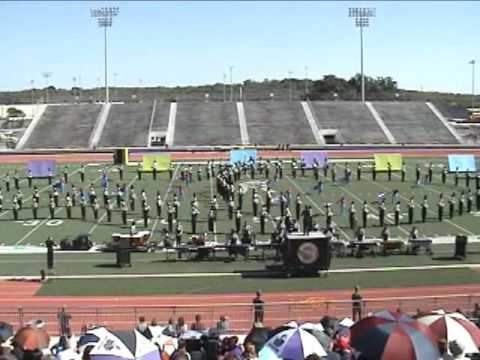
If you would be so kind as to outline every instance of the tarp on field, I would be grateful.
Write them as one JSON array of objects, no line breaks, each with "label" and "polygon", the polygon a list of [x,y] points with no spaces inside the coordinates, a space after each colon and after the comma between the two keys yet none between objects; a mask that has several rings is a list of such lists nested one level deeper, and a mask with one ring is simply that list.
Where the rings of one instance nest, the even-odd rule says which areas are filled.
[{"label": "tarp on field", "polygon": [[232,149],[234,150],[230,150],[230,163],[233,164],[237,162],[246,162],[252,159],[255,161],[257,156],[257,150],[255,149]]},{"label": "tarp on field", "polygon": [[29,170],[30,170],[32,174],[33,177],[48,177],[50,170],[52,174],[55,174],[56,165],[56,161],[54,160],[29,160],[26,166],[26,171],[28,176]]},{"label": "tarp on field", "polygon": [[449,171],[455,172],[458,166],[458,172],[476,171],[476,167],[475,156],[471,154],[448,154],[448,161]]},{"label": "tarp on field", "polygon": [[152,171],[152,167],[155,160],[156,160],[157,164],[157,170],[160,171],[165,171],[169,169],[171,160],[169,154],[149,154],[147,155],[143,155],[142,160],[142,171],[143,171],[147,172]]},{"label": "tarp on field", "polygon": [[324,167],[327,161],[327,159],[326,152],[322,151],[302,151],[300,154],[300,158],[303,159],[307,168],[311,168],[313,165],[315,159],[317,162],[319,167]]},{"label": "tarp on field", "polygon": [[388,169],[388,163],[392,164],[391,165],[391,170],[394,171],[398,171],[402,169],[402,155],[398,153],[380,153],[378,154],[374,154],[375,166],[376,171],[387,171]]}]

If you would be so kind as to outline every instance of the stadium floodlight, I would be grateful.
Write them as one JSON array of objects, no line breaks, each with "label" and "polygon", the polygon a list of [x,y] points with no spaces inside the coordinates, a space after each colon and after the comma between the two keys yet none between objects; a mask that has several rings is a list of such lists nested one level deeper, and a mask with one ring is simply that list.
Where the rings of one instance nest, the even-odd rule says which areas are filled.
[{"label": "stadium floodlight", "polygon": [[468,63],[472,65],[471,82],[472,90],[472,100],[471,98],[472,105],[471,105],[473,110],[474,106],[475,88],[475,60],[472,60]]},{"label": "stadium floodlight", "polygon": [[52,72],[43,72],[42,75],[45,79],[46,87],[45,103],[49,104],[49,88],[48,90],[49,85],[49,81],[48,79],[52,76]]},{"label": "stadium floodlight", "polygon": [[355,18],[355,25],[360,28],[360,48],[361,78],[361,94],[362,102],[365,102],[365,90],[364,67],[363,42],[363,28],[369,26],[370,22],[370,18],[375,17],[376,15],[376,8],[366,8],[360,7],[358,8],[349,8],[349,17]]},{"label": "stadium floodlight", "polygon": [[112,26],[112,18],[119,14],[119,7],[103,7],[101,8],[91,9],[90,11],[91,17],[96,18],[98,22],[99,27],[104,28],[104,52],[105,82],[105,104],[109,103],[109,99],[108,78],[107,73],[108,69],[107,56],[107,28]]}]

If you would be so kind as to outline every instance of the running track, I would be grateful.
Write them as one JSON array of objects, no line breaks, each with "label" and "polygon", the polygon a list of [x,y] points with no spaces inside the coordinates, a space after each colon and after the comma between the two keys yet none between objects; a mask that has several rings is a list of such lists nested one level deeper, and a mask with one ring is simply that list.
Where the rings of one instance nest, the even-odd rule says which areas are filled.
[{"label": "running track", "polygon": [[[18,306],[23,308],[23,322],[38,318],[46,320],[48,329],[55,332],[56,312],[59,307],[66,306],[72,314],[72,326],[77,332],[83,324],[100,323],[116,328],[128,328],[133,326],[137,317],[143,315],[150,319],[155,318],[160,322],[166,322],[170,316],[184,316],[189,324],[193,319],[193,315],[200,312],[208,325],[213,325],[221,314],[227,314],[230,318],[233,329],[244,331],[251,325],[251,301],[254,294],[246,293],[185,295],[134,296],[85,296],[81,297],[63,296],[55,297],[34,295],[41,285],[37,282],[0,281],[0,312],[3,316],[2,320],[7,321],[19,326]],[[387,308],[393,310],[400,308],[405,311],[414,313],[418,307],[425,311],[437,308],[471,310],[474,302],[480,301],[480,285],[469,285],[416,287],[404,288],[378,288],[362,289],[361,293],[366,301],[366,312]],[[351,289],[338,290],[286,292],[276,292],[264,293],[263,297],[267,305],[265,323],[272,326],[280,324],[292,319],[317,321],[324,315],[349,316],[351,307],[347,302],[340,303],[350,298]],[[461,294],[477,294],[471,297],[440,298],[443,295],[459,295]],[[277,305],[269,305],[274,303],[284,303]],[[332,302],[327,307],[326,302]]]}]

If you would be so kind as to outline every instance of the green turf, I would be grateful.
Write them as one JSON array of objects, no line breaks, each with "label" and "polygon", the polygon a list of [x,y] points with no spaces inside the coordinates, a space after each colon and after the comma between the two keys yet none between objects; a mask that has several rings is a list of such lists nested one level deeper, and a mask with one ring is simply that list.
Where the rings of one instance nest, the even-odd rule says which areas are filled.
[{"label": "green turf", "polygon": [[[408,174],[406,183],[402,183],[396,174],[390,182],[386,181],[386,174],[379,174],[376,182],[372,182],[370,174],[364,173],[362,181],[356,181],[355,166],[353,166],[353,181],[349,186],[333,185],[328,176],[325,182],[325,190],[323,194],[319,194],[312,190],[315,183],[312,172],[307,170],[307,176],[293,179],[290,173],[290,164],[285,164],[285,176],[273,189],[277,192],[290,189],[294,200],[296,193],[302,194],[304,204],[312,205],[316,214],[316,221],[323,226],[325,222],[323,207],[325,202],[333,203],[334,221],[342,227],[341,237],[352,238],[354,233],[348,228],[348,215],[340,216],[337,203],[341,196],[345,195],[348,203],[352,200],[356,201],[359,218],[361,215],[361,203],[365,199],[372,203],[380,192],[387,193],[387,213],[394,213],[389,194],[394,189],[400,190],[404,222],[406,221],[407,201],[411,194],[415,196],[417,204],[415,223],[422,235],[432,236],[465,233],[472,236],[480,234],[479,218],[469,213],[441,223],[436,222],[436,205],[440,191],[446,194],[464,189],[464,183],[462,179],[459,187],[454,188],[452,175],[445,186],[440,183],[439,168],[435,168],[434,184],[419,188],[413,187],[414,166],[418,162],[425,164],[431,160],[436,164],[445,163],[445,158],[429,159],[407,158]],[[46,180],[35,180],[42,191],[41,198],[40,221],[32,223],[31,200],[31,190],[27,187],[27,183],[24,179],[21,186],[25,201],[25,209],[20,212],[20,222],[14,222],[10,209],[13,192],[6,193],[2,182],[4,201],[4,210],[0,215],[0,231],[2,235],[0,243],[7,244],[42,244],[50,233],[58,241],[67,236],[90,232],[95,242],[101,243],[109,241],[113,232],[127,232],[129,227],[122,227],[119,211],[115,211],[112,224],[108,224],[102,208],[100,212],[101,221],[97,224],[90,209],[87,209],[87,222],[80,221],[80,211],[78,207],[73,210],[74,220],[67,220],[64,208],[59,208],[57,216],[60,221],[52,225],[48,220],[47,198],[48,188]],[[158,180],[154,183],[151,174],[146,174],[141,181],[136,178],[135,168],[131,167],[126,171],[124,183],[134,185],[138,196],[141,189],[146,189],[151,207],[151,219],[148,229],[155,228],[152,239],[158,241],[162,240],[162,229],[167,226],[155,216],[155,195],[157,191],[171,199],[176,188],[180,183],[179,179],[170,183],[167,173],[160,174]],[[185,199],[180,208],[180,220],[184,225],[184,229],[187,237],[190,230],[190,201],[192,194],[196,193],[200,200],[200,230],[206,230],[208,203],[215,189],[214,179],[211,183],[204,178],[202,182],[195,181],[189,188],[185,188]],[[87,178],[84,184],[79,183],[79,173],[72,175],[69,180],[78,187],[88,188],[89,182],[95,182],[100,203],[102,205],[102,190],[99,183],[101,166],[87,167]],[[216,235],[210,234],[210,238],[215,238],[219,241],[223,241],[226,233],[233,227],[234,221],[228,221],[226,205],[220,200],[220,212]],[[429,196],[430,211],[428,221],[424,224],[420,222],[420,202],[425,194]],[[412,226],[403,223],[398,227],[391,227],[391,237],[406,237]],[[367,236],[378,236],[381,230],[376,219],[371,219],[367,228]],[[249,192],[245,197],[244,219],[251,223],[252,206]],[[0,177],[8,170],[16,169],[23,170],[23,165],[8,165],[0,165]],[[142,215],[137,203],[137,211],[129,214],[129,219],[142,220]],[[112,170],[110,174],[112,192],[118,180],[118,174]],[[270,235],[259,235],[259,223],[253,223],[259,239],[268,239]],[[69,173],[78,170],[79,164],[69,164]],[[371,203],[370,212],[374,217],[377,213],[377,206]],[[279,216],[279,206],[273,206],[272,217]],[[343,175],[342,163],[337,167],[338,179]],[[270,222],[266,230],[271,233],[272,227]],[[143,228],[143,221],[139,221],[139,229]],[[245,177],[242,182],[250,180]],[[196,165],[193,170],[196,176]],[[292,199],[292,212],[294,207]]]},{"label": "green turf", "polygon": [[[60,275],[106,274],[155,274],[178,273],[225,272],[235,272],[264,269],[266,263],[270,264],[274,261],[251,260],[245,261],[240,258],[236,261],[228,262],[226,254],[219,254],[217,261],[165,261],[167,255],[154,253],[132,253],[132,260],[133,266],[129,268],[119,268],[115,266],[116,258],[114,253],[92,254],[56,254],[55,261],[55,274]],[[471,263],[480,263],[480,245],[469,246],[469,250],[476,252],[469,253],[465,261],[452,259],[454,245],[438,245],[433,248],[436,254],[432,257],[421,254],[415,256],[401,255],[372,257],[368,256],[360,259],[352,257],[332,258],[331,269],[361,268],[424,265],[437,265]],[[38,275],[41,269],[46,269],[46,256],[41,254],[35,255],[0,255],[0,275],[7,276],[13,275],[17,276]],[[168,259],[173,260],[173,254]],[[273,253],[266,254],[272,257]]]},{"label": "green turf", "polygon": [[100,281],[92,280],[51,280],[41,287],[37,295],[129,295],[169,294],[219,293],[242,292],[253,292],[259,288],[264,291],[307,290],[318,290],[350,288],[358,284],[364,287],[392,287],[430,285],[463,284],[476,283],[480,282],[480,273],[469,269],[452,269],[446,270],[439,269],[435,270],[405,271],[344,274],[331,274],[326,277],[310,278],[243,278],[237,277],[221,278],[190,278],[174,279],[170,278],[164,279],[104,279]]}]

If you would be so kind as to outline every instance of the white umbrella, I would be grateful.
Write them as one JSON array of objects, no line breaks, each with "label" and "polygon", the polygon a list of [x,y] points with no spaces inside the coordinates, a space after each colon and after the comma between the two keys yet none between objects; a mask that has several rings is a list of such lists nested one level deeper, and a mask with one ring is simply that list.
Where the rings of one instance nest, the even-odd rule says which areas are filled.
[{"label": "white umbrella", "polygon": [[470,321],[463,315],[459,313],[446,313],[442,310],[438,310],[424,316],[419,317],[418,321],[428,326],[437,337],[446,339],[447,342],[456,341],[464,346],[465,350],[465,353],[475,353],[479,351],[480,341],[480,330],[474,323]]},{"label": "white umbrella", "polygon": [[170,355],[177,349],[178,345],[178,341],[176,338],[163,334],[163,332],[166,327],[160,326],[149,326],[149,329],[152,335],[151,341],[159,346],[164,351],[169,355]]},{"label": "white umbrella", "polygon": [[278,333],[270,339],[267,342],[259,353],[259,360],[271,360],[273,355],[281,359],[302,360],[309,355],[314,354],[321,356],[327,356],[326,352],[317,339],[310,333],[300,328],[293,328]]}]

